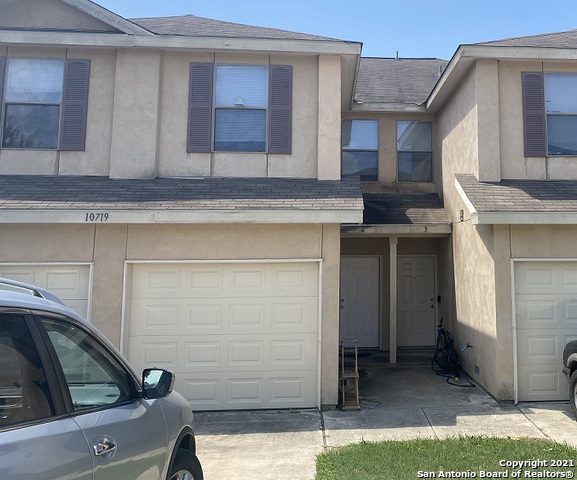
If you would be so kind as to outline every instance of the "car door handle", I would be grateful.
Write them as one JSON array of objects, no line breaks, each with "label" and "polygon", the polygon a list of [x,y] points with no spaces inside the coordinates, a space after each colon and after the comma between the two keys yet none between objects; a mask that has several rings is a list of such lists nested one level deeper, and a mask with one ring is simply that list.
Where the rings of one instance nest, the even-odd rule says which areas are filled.
[{"label": "car door handle", "polygon": [[101,456],[113,453],[116,450],[117,446],[114,441],[107,437],[102,437],[97,444],[93,446],[94,454],[97,456]]}]

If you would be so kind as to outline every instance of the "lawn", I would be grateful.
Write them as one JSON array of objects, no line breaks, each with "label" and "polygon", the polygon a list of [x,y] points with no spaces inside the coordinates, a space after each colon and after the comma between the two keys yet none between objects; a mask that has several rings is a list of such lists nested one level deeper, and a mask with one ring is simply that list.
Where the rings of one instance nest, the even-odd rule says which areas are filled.
[{"label": "lawn", "polygon": [[363,442],[332,450],[318,456],[316,480],[399,480],[425,478],[572,478],[577,471],[577,450],[569,446],[535,439],[529,439],[482,437],[461,437],[441,440],[433,439],[420,439],[405,441]]}]

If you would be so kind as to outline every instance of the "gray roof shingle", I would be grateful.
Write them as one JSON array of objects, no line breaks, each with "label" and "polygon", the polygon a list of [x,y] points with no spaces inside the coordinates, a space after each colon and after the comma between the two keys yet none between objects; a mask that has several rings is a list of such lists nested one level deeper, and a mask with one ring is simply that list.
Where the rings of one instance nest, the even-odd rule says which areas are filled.
[{"label": "gray roof shingle", "polygon": [[430,225],[436,224],[449,225],[451,222],[441,200],[437,194],[400,194],[364,193],[363,196],[365,206],[363,224],[370,225],[388,224],[393,225],[421,224]]},{"label": "gray roof shingle", "polygon": [[506,39],[491,41],[477,43],[474,45],[489,46],[518,47],[560,48],[577,48],[577,30],[564,31],[566,32],[549,33],[530,36],[516,37]]},{"label": "gray roof shingle", "polygon": [[0,177],[0,209],[21,210],[44,209],[57,209],[72,210],[76,209],[139,210],[209,210],[279,210],[279,216],[283,211],[306,210],[362,210],[363,206],[360,184],[356,179],[340,181],[322,181],[310,179],[258,178],[159,178],[148,180],[116,180],[105,177],[71,176],[43,176],[7,175]]},{"label": "gray roof shingle", "polygon": [[385,58],[361,58],[355,94],[355,100],[364,103],[399,103],[420,105],[425,102],[440,77],[442,72],[447,65],[448,61],[437,59],[407,59]]},{"label": "gray roof shingle", "polygon": [[199,37],[242,38],[276,39],[289,40],[334,41],[344,41],[332,38],[271,28],[262,27],[240,24],[190,15],[182,16],[141,18],[129,19],[134,23],[158,35],[169,35]]},{"label": "gray roof shingle", "polygon": [[467,197],[478,212],[526,213],[531,212],[570,213],[577,212],[577,181],[571,180],[502,180],[498,182],[480,182],[472,175],[459,174],[455,176]]}]

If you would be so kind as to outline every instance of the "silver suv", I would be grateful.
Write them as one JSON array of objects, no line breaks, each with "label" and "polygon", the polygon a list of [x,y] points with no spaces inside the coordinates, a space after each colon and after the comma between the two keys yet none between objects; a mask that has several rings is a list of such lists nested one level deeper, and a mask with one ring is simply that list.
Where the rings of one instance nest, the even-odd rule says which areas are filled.
[{"label": "silver suv", "polygon": [[140,379],[118,351],[90,324],[65,306],[53,294],[35,286],[0,278],[0,411],[0,479],[42,479],[203,480],[202,468],[197,458],[191,408],[182,396],[173,391],[174,374],[164,369],[145,369]]}]

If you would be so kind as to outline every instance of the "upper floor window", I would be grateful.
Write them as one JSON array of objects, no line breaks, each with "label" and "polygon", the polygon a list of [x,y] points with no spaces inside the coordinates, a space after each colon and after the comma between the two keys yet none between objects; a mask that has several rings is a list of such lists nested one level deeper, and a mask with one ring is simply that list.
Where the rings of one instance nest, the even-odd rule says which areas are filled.
[{"label": "upper floor window", "polygon": [[547,151],[548,155],[577,155],[577,75],[573,74],[545,74],[545,102],[547,133]]},{"label": "upper floor window", "polygon": [[34,149],[84,150],[85,143],[89,69],[90,62],[86,60],[11,58],[0,57],[0,98],[2,102],[2,109],[0,113],[1,148]]},{"label": "upper floor window", "polygon": [[216,72],[215,111],[214,130],[214,151],[233,151],[266,152],[266,122],[268,102],[268,68],[264,66],[242,66],[216,65]]},{"label": "upper floor window", "polygon": [[2,142],[2,148],[26,148],[57,149],[59,136],[60,107],[62,96],[64,69],[64,60],[52,60],[18,59],[10,58],[7,63],[4,102],[4,120]]},{"label": "upper floor window", "polygon": [[241,152],[261,152],[290,154],[292,145],[292,67],[288,65],[217,65],[210,63],[191,63],[190,68],[189,108],[187,152],[205,152],[218,151]]},{"label": "upper floor window", "polygon": [[399,182],[409,181],[416,182],[432,182],[432,123],[425,121],[397,121],[397,148],[398,178]]},{"label": "upper floor window", "polygon": [[378,181],[378,120],[343,120],[342,125],[342,134],[341,138],[342,146],[341,172],[343,177],[348,176],[360,176],[361,181]]}]

